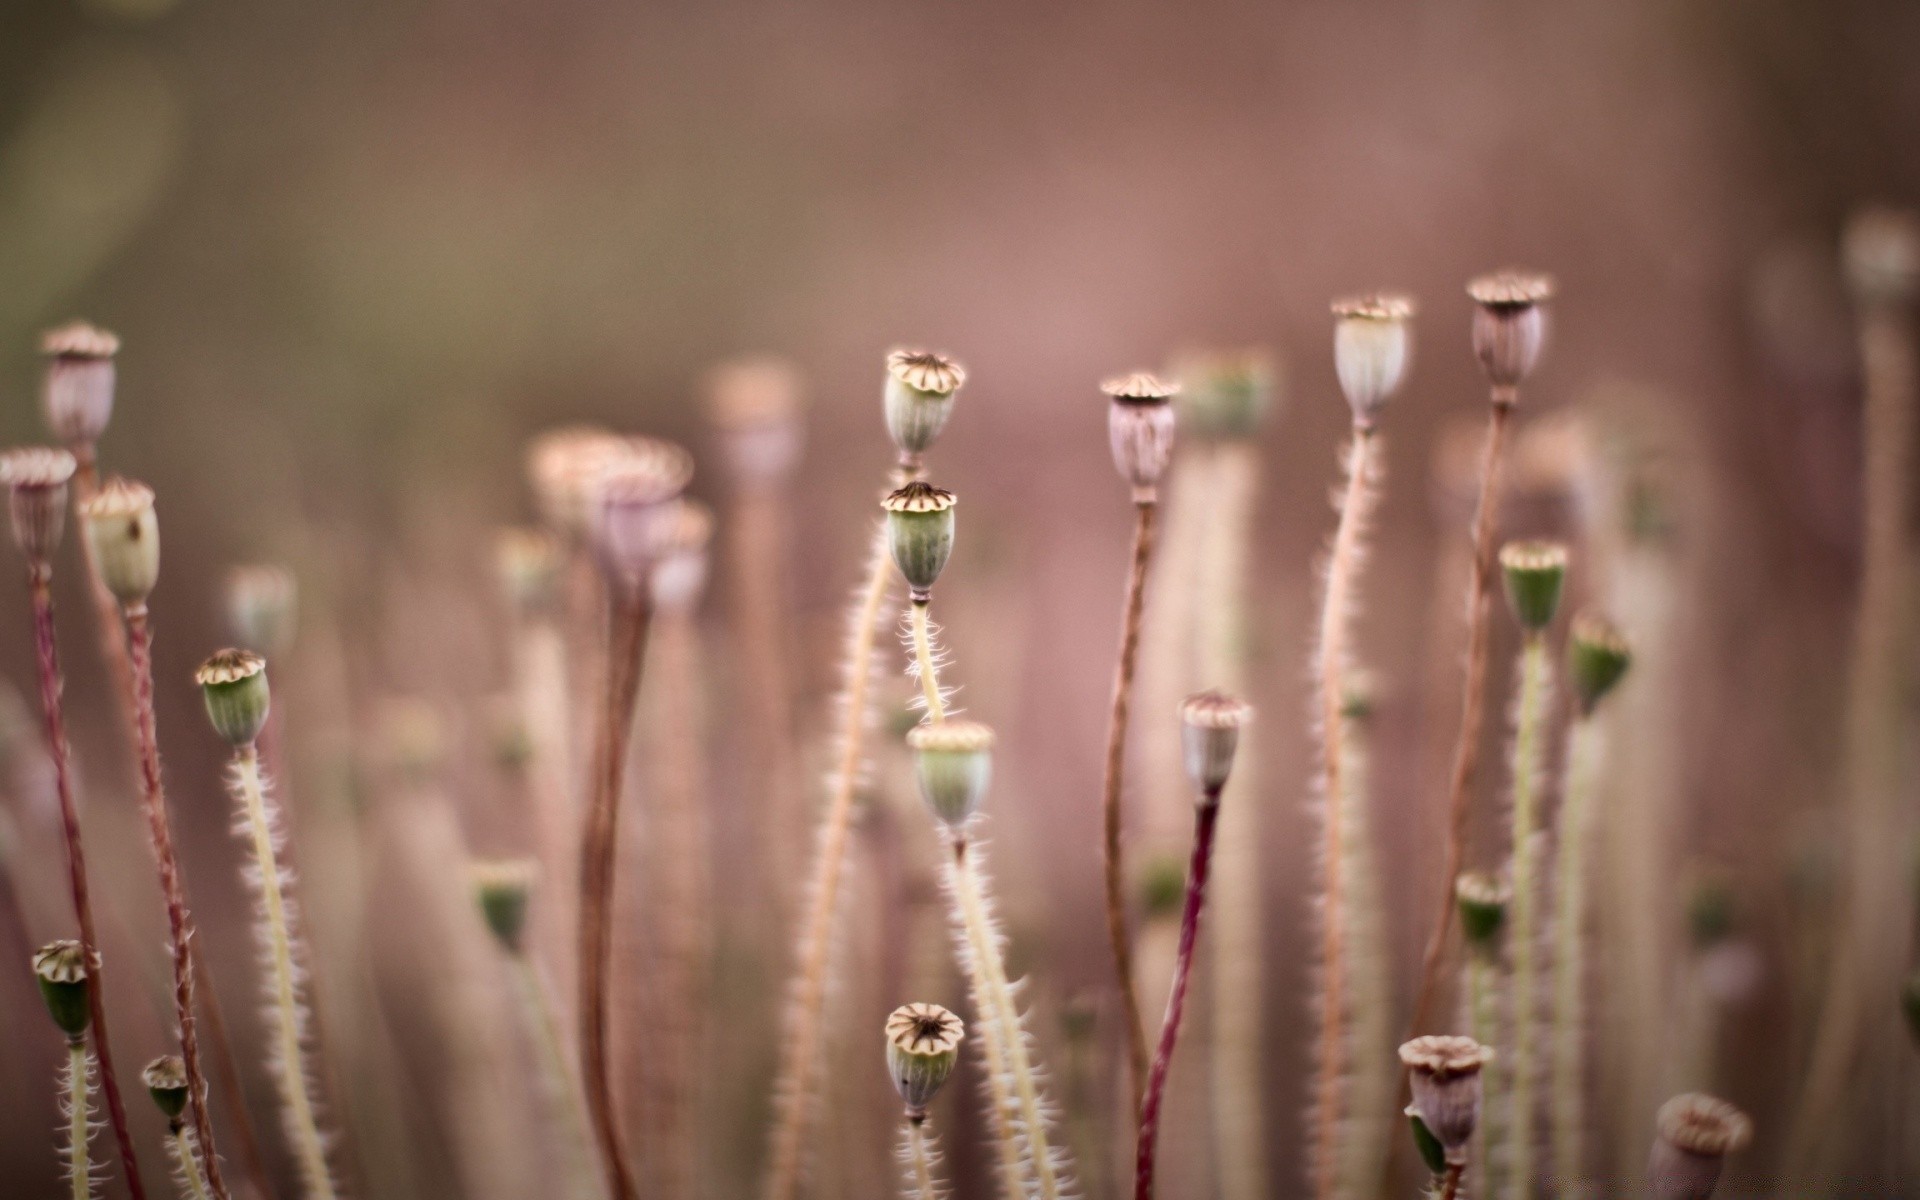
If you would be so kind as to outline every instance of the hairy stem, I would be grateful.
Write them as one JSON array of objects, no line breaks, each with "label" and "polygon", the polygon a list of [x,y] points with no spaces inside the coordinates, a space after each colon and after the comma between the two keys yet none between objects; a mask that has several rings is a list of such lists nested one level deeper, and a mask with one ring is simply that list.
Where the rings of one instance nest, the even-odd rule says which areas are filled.
[{"label": "hairy stem", "polygon": [[1504,444],[1516,395],[1512,389],[1496,389],[1493,393],[1472,534],[1473,554],[1471,575],[1466,601],[1467,637],[1459,732],[1454,749],[1447,793],[1447,846],[1434,925],[1426,943],[1410,1029],[1415,1034],[1427,1028],[1437,996],[1454,916],[1453,888],[1463,866],[1469,813],[1483,727],[1492,587],[1497,565],[1495,543],[1499,518]]},{"label": "hairy stem", "polygon": [[572,1069],[556,1009],[533,961],[522,951],[508,955],[513,976],[535,1045],[545,1086],[563,1127],[564,1155],[571,1184],[569,1193],[585,1200],[594,1200],[604,1193],[590,1164],[593,1137],[578,1078]]},{"label": "hairy stem", "polygon": [[594,746],[592,789],[582,840],[579,951],[580,1054],[586,1098],[613,1200],[635,1200],[639,1191],[616,1111],[609,1050],[610,960],[618,818],[627,753],[651,613],[644,587],[631,596],[615,596],[609,603],[611,626],[604,695]]},{"label": "hairy stem", "polygon": [[194,965],[191,947],[194,930],[171,837],[159,756],[153,691],[151,626],[145,603],[126,606],[125,615],[128,654],[133,673],[135,729],[144,810],[167,912],[174,1004],[187,1087],[189,1112],[197,1142],[204,1151],[207,1183],[217,1200],[227,1200],[228,1194],[219,1169],[217,1151],[207,1104],[208,1090],[201,1060],[194,1006]]},{"label": "hairy stem", "polygon": [[68,1121],[67,1138],[67,1166],[72,1200],[88,1200],[93,1195],[89,1150],[90,1090],[88,1080],[88,1054],[84,1037],[76,1037],[69,1040],[64,1085]]},{"label": "hairy stem", "polygon": [[1342,803],[1345,761],[1343,744],[1347,642],[1365,537],[1376,495],[1371,483],[1373,442],[1372,426],[1356,422],[1346,465],[1345,489],[1331,551],[1319,625],[1316,670],[1322,757],[1321,782],[1324,837],[1321,853],[1323,880],[1319,964],[1322,973],[1316,1047],[1316,1074],[1312,1106],[1310,1160],[1314,1194],[1324,1200],[1337,1192],[1346,1061],[1347,975],[1347,926],[1346,831]]},{"label": "hairy stem", "polygon": [[48,749],[54,765],[56,788],[64,835],[70,891],[92,982],[89,988],[90,1031],[110,1121],[133,1200],[146,1200],[112,1057],[104,999],[104,985],[77,808],[72,785],[71,754],[65,728],[51,594],[51,566],[43,561],[31,565],[30,579],[39,691]]},{"label": "hairy stem", "polygon": [[1513,753],[1512,873],[1511,934],[1513,969],[1511,1005],[1513,1052],[1511,1066],[1512,1181],[1520,1198],[1532,1195],[1534,1177],[1536,1113],[1535,1090],[1539,1072],[1537,1039],[1540,1031],[1538,955],[1540,938],[1538,857],[1542,838],[1539,788],[1544,750],[1544,730],[1550,705],[1551,679],[1546,637],[1539,631],[1528,632],[1522,654]]},{"label": "hairy stem", "polygon": [[1456,1200],[1461,1195],[1465,1166],[1461,1164],[1453,1164],[1448,1166],[1444,1174],[1439,1181],[1438,1200]]},{"label": "hairy stem", "polygon": [[910,606],[916,669],[930,722],[939,722],[947,719],[939,683],[936,663],[932,652],[929,619],[930,601],[915,599]]},{"label": "hairy stem", "polygon": [[1139,1123],[1139,1135],[1136,1156],[1135,1200],[1149,1200],[1153,1195],[1156,1147],[1166,1084],[1184,1012],[1211,858],[1220,800],[1216,791],[1205,798],[1196,811],[1196,826],[1187,880],[1176,961],[1170,992]]},{"label": "hairy stem", "polygon": [[169,1145],[179,1179],[188,1200],[211,1200],[192,1132],[186,1125],[176,1121],[171,1125],[169,1133]]},{"label": "hairy stem", "polygon": [[1102,793],[1104,895],[1109,941],[1121,996],[1132,1113],[1140,1113],[1148,1067],[1146,1038],[1136,987],[1125,901],[1125,876],[1122,847],[1122,801],[1127,727],[1140,638],[1145,586],[1153,548],[1157,501],[1145,499],[1135,501],[1136,514],[1105,748]]},{"label": "hairy stem", "polygon": [[1372,816],[1370,722],[1363,714],[1348,719],[1342,737],[1343,766],[1341,787],[1343,876],[1345,887],[1348,1022],[1345,1050],[1347,1082],[1339,1189],[1343,1196],[1364,1197],[1377,1194],[1389,1157],[1398,1066],[1394,1052],[1392,976],[1386,939],[1385,916]]},{"label": "hairy stem", "polygon": [[934,1150],[931,1145],[931,1136],[925,1129],[925,1114],[909,1114],[906,1123],[906,1152],[912,1188],[911,1200],[940,1200],[940,1193],[936,1185],[933,1173]]},{"label": "hairy stem", "polygon": [[260,879],[262,916],[270,966],[269,992],[274,1019],[277,1076],[285,1118],[307,1192],[329,1200],[336,1195],[327,1160],[306,1062],[303,1028],[303,1000],[299,993],[292,929],[258,755],[251,744],[235,752],[234,769]]},{"label": "hairy stem", "polygon": [[1556,1187],[1561,1195],[1575,1195],[1582,1181],[1584,1166],[1585,1095],[1586,877],[1589,862],[1593,794],[1596,786],[1601,736],[1592,716],[1580,716],[1569,728],[1554,877],[1556,886],[1555,907],[1552,923],[1555,939],[1552,1027],[1553,1033],[1551,1150]]},{"label": "hairy stem", "polygon": [[[1496,1198],[1503,1194],[1504,1164],[1508,1153],[1506,1116],[1511,1097],[1505,1082],[1505,1065],[1495,1056],[1483,1068],[1483,1101],[1481,1115],[1474,1132],[1475,1158],[1481,1164],[1485,1195]],[[1491,949],[1471,948],[1466,957],[1466,988],[1471,1035],[1485,1047],[1505,1046],[1500,1015],[1497,976],[1499,968],[1497,956]]]}]

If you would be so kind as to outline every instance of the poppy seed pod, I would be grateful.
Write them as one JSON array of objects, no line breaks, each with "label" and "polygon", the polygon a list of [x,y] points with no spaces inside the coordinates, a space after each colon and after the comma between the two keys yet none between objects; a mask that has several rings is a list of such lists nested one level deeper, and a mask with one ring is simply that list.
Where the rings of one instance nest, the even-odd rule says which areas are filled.
[{"label": "poppy seed pod", "polygon": [[905,1104],[910,1118],[923,1120],[926,1108],[953,1072],[964,1036],[964,1025],[960,1018],[939,1005],[913,1002],[892,1011],[885,1025],[886,1053],[889,1074]]},{"label": "poppy seed pod", "polygon": [[1414,1039],[1400,1046],[1399,1057],[1409,1071],[1413,1111],[1443,1148],[1448,1164],[1464,1163],[1480,1111],[1482,1092],[1481,1071],[1494,1052],[1470,1037],[1431,1035]]},{"label": "poppy seed pod", "polygon": [[778,357],[752,357],[724,363],[707,374],[707,417],[719,435],[725,467],[742,483],[769,484],[788,477],[799,458],[803,436],[800,374],[792,364]]},{"label": "poppy seed pod", "polygon": [[1497,953],[1512,895],[1511,886],[1493,875],[1483,872],[1466,872],[1457,878],[1455,888],[1455,899],[1465,939],[1469,947],[1478,952],[1489,954]]},{"label": "poppy seed pod", "polygon": [[1278,371],[1271,355],[1259,349],[1197,356],[1182,361],[1175,372],[1182,388],[1176,403],[1179,427],[1195,436],[1214,441],[1246,440],[1255,434],[1277,388]]},{"label": "poppy seed pod", "polygon": [[1752,1125],[1746,1115],[1729,1103],[1700,1093],[1677,1096],[1663,1104],[1656,1117],[1656,1135],[1648,1170],[1649,1195],[1659,1200],[1708,1200],[1717,1185],[1725,1156],[1743,1148],[1752,1137]]},{"label": "poppy seed pod", "polygon": [[914,481],[887,496],[881,503],[887,515],[889,548],[894,562],[909,586],[911,598],[917,603],[928,602],[930,591],[950,557],[954,539],[956,498],[952,493],[920,481]]},{"label": "poppy seed pod", "polygon": [[700,502],[683,498],[672,504],[673,512],[665,527],[657,560],[651,572],[649,584],[655,605],[662,610],[689,611],[697,606],[707,581],[708,567],[708,550],[716,522],[712,510]]},{"label": "poppy seed pod", "polygon": [[585,540],[591,535],[598,496],[597,486],[604,473],[628,454],[629,440],[600,427],[571,424],[540,433],[528,445],[525,468],[535,504],[543,520],[570,539]]},{"label": "poppy seed pod", "polygon": [[1231,774],[1241,728],[1252,718],[1252,708],[1241,701],[1220,691],[1208,691],[1188,697],[1180,707],[1184,766],[1190,780],[1204,800],[1216,801]]},{"label": "poppy seed pod", "polygon": [[33,955],[32,965],[42,996],[56,1025],[73,1040],[85,1034],[90,1022],[90,1002],[91,972],[83,946],[76,940],[61,940],[44,945]]},{"label": "poppy seed pod", "polygon": [[1568,553],[1564,545],[1551,542],[1515,542],[1504,545],[1499,554],[1509,604],[1518,622],[1529,632],[1544,630],[1554,620],[1565,581]]},{"label": "poppy seed pod", "polygon": [[1334,350],[1336,373],[1357,425],[1371,426],[1403,381],[1411,359],[1413,303],[1408,298],[1390,293],[1338,300],[1331,307],[1335,317]]},{"label": "poppy seed pod", "polygon": [[1623,678],[1631,664],[1631,650],[1623,635],[1601,616],[1584,611],[1574,616],[1569,637],[1569,672],[1581,714],[1591,714],[1599,702]]},{"label": "poppy seed pod", "polygon": [[215,653],[196,671],[195,680],[201,687],[209,719],[220,736],[236,749],[252,746],[266,723],[271,705],[265,659],[248,651],[230,648]]},{"label": "poppy seed pod", "polygon": [[188,1099],[188,1083],[183,1060],[177,1056],[162,1056],[151,1061],[142,1071],[142,1080],[155,1104],[170,1122],[177,1122],[184,1112]]},{"label": "poppy seed pod", "polygon": [[1545,275],[1508,270],[1476,278],[1466,288],[1475,305],[1472,327],[1472,345],[1487,377],[1496,390],[1495,402],[1512,403],[1514,389],[1533,371],[1544,348],[1546,332],[1545,303],[1552,298],[1555,289],[1552,279]]},{"label": "poppy seed pod", "polygon": [[114,399],[116,370],[114,358],[120,346],[117,336],[81,321],[50,330],[42,338],[42,354],[48,359],[42,392],[43,411],[51,431],[66,446],[89,446],[98,441],[110,420]]},{"label": "poppy seed pod", "polygon": [[1118,473],[1131,485],[1135,503],[1156,503],[1158,485],[1170,464],[1175,439],[1176,415],[1171,401],[1180,390],[1179,386],[1162,380],[1147,372],[1137,372],[1104,382],[1101,390],[1110,398],[1109,413],[1110,450]]},{"label": "poppy seed pod", "polygon": [[914,462],[933,444],[948,422],[959,389],[967,378],[962,366],[940,354],[923,350],[897,349],[887,356],[887,376],[883,396],[884,417],[889,432],[905,461]]},{"label": "poppy seed pod", "polygon": [[520,953],[530,893],[538,871],[532,859],[476,861],[470,868],[470,877],[476,900],[490,932],[509,953]]},{"label": "poppy seed pod", "polygon": [[1910,212],[1884,208],[1868,208],[1850,218],[1842,236],[1842,258],[1848,285],[1859,303],[1866,305],[1901,305],[1911,302],[1920,286],[1920,219]]},{"label": "poppy seed pod", "polygon": [[917,780],[924,800],[937,818],[952,828],[962,827],[980,807],[990,782],[994,733],[986,725],[966,720],[954,719],[916,726],[906,737],[910,748],[914,751]]},{"label": "poppy seed pod", "polygon": [[225,583],[226,615],[231,632],[241,645],[264,656],[283,654],[291,647],[297,623],[298,584],[292,572],[283,567],[268,565],[237,566],[228,572]]},{"label": "poppy seed pod", "polygon": [[124,605],[143,604],[156,585],[160,564],[159,532],[152,489],[141,483],[114,476],[80,506],[82,540],[95,572],[107,590]]},{"label": "poppy seed pod", "polygon": [[57,549],[64,531],[69,483],[77,467],[73,455],[64,450],[41,447],[25,447],[8,450],[0,458],[0,480],[9,490],[11,523],[14,537],[26,557],[35,564],[45,564]]},{"label": "poppy seed pod", "polygon": [[690,454],[674,443],[648,438],[631,438],[622,457],[607,467],[598,482],[593,538],[604,572],[624,587],[635,592],[644,586],[651,570],[670,543],[679,514],[675,503],[691,478],[693,466]]}]

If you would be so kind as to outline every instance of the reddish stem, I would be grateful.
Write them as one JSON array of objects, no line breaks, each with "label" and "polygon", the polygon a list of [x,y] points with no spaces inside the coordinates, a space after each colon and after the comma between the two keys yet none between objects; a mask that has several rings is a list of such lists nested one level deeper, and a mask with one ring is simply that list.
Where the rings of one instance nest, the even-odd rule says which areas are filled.
[{"label": "reddish stem", "polygon": [[608,1047],[608,990],[618,812],[629,740],[651,612],[643,584],[636,596],[613,598],[603,706],[594,749],[592,791],[582,838],[579,987],[582,1075],[589,1109],[614,1200],[636,1200],[639,1193],[615,1110]]},{"label": "reddish stem", "polygon": [[92,1038],[111,1124],[133,1200],[146,1200],[113,1060],[104,1001],[104,983],[91,904],[78,814],[72,787],[70,750],[65,730],[51,593],[51,565],[41,560],[30,564],[30,584],[40,697],[49,752],[54,762],[56,787],[65,838],[69,878],[79,931],[92,983],[88,990]]},{"label": "reddish stem", "polygon": [[1442,1180],[1438,1200],[1456,1200],[1460,1193],[1465,1167],[1461,1164],[1448,1165]]},{"label": "reddish stem", "polygon": [[1219,791],[1210,792],[1196,809],[1196,830],[1190,861],[1175,968],[1167,1007],[1140,1117],[1136,1167],[1135,1200],[1152,1200],[1155,1165],[1155,1154],[1165,1087],[1183,1015],[1207,883],[1219,805]]},{"label": "reddish stem", "polygon": [[145,603],[125,607],[127,645],[133,680],[136,735],[142,799],[167,910],[175,1008],[188,1091],[189,1109],[207,1183],[216,1200],[229,1200],[222,1176],[207,1104],[207,1084],[202,1068],[194,1009],[194,968],[191,944],[194,931],[171,838],[159,757],[153,694],[151,625]]}]

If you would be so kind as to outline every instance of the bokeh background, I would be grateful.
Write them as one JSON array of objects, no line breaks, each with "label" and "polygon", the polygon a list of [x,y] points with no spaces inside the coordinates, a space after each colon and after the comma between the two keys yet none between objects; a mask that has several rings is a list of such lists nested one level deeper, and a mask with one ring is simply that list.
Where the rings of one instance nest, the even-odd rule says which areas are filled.
[{"label": "bokeh background", "polygon": [[[1361,651],[1381,678],[1379,800],[1400,988],[1409,985],[1437,868],[1433,583],[1458,532],[1430,482],[1435,446],[1449,423],[1478,418],[1483,386],[1466,342],[1468,276],[1514,261],[1551,270],[1561,292],[1547,361],[1526,397],[1529,415],[1587,404],[1644,431],[1660,446],[1662,478],[1683,498],[1684,690],[1670,711],[1675,838],[1682,858],[1721,864],[1779,985],[1795,929],[1787,895],[1831,803],[1856,562],[1859,387],[1852,329],[1835,255],[1841,221],[1867,202],[1920,196],[1920,7],[1888,0],[895,5],[878,0],[633,4],[581,0],[17,0],[0,12],[0,438],[43,438],[36,404],[38,331],[84,315],[121,335],[120,405],[102,449],[105,463],[158,489],[168,551],[157,600],[162,729],[191,892],[242,1044],[258,1044],[244,978],[251,969],[217,749],[197,713],[191,668],[224,640],[218,587],[226,565],[295,563],[303,581],[303,656],[288,711],[332,714],[296,735],[294,794],[333,794],[337,774],[377,760],[391,696],[425,697],[446,727],[446,778],[469,840],[510,849],[513,819],[488,766],[486,697],[504,680],[489,562],[493,527],[530,516],[520,462],[525,438],[547,424],[587,419],[681,439],[704,456],[696,493],[723,499],[699,402],[703,374],[741,352],[779,352],[804,373],[809,449],[789,509],[800,712],[809,735],[826,725],[838,607],[856,575],[871,495],[888,460],[878,415],[882,355],[897,344],[951,352],[972,375],[933,477],[964,498],[962,542],[945,614],[965,702],[1004,742],[996,833],[1017,958],[1034,966],[1043,1043],[1052,1012],[1107,985],[1098,896],[1096,781],[1128,514],[1105,444],[1098,379],[1199,345],[1268,346],[1287,364],[1283,403],[1263,437],[1254,658],[1264,726],[1270,1053],[1265,1064],[1276,1195],[1293,1195],[1301,1166],[1311,822],[1303,712],[1313,564],[1332,521],[1326,497],[1345,420],[1328,353],[1327,301],[1390,285],[1421,302],[1415,374],[1389,421],[1387,491]],[[97,869],[116,873],[129,1046],[158,1043],[158,908],[78,591],[62,590]],[[0,1191],[48,1195],[56,1045],[21,972],[0,972]],[[1763,1125],[1784,1120],[1797,1053],[1779,1034],[1791,989],[1765,985],[1734,1017],[1719,1082]],[[712,1196],[749,1195],[768,1070],[763,1049],[730,1058]],[[20,937],[64,935],[62,902],[25,784],[9,843],[23,860]],[[375,1155],[366,1195],[467,1195],[433,1117],[412,1110],[426,1148],[396,1175]],[[751,937],[722,976],[724,1012],[770,1013],[783,952]],[[0,590],[0,672],[24,693],[32,678],[23,589]],[[719,770],[712,798],[716,837],[755,843],[751,796]],[[721,910],[749,930],[791,880],[720,896]],[[885,1194],[884,1138],[843,1195]],[[710,736],[724,749],[737,699],[716,682]],[[323,852],[303,864],[319,890],[348,884]],[[342,805],[377,805],[379,780],[337,784]],[[709,641],[725,661],[725,597],[715,597]]]}]

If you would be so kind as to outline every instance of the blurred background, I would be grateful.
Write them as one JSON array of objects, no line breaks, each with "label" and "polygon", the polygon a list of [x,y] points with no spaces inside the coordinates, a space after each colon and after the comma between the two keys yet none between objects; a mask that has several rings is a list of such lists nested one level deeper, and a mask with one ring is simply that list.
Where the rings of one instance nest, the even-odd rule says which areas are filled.
[{"label": "blurred background", "polygon": [[[282,679],[295,824],[330,831],[306,852],[322,1002],[339,1028],[387,1030],[336,1063],[361,1195],[479,1196],[439,1098],[461,1040],[436,1058],[408,1040],[411,954],[379,952],[366,924],[410,877],[357,829],[419,780],[395,780],[393,739],[426,736],[455,831],[482,853],[514,852],[525,836],[491,749],[490,698],[507,688],[509,657],[492,569],[494,529],[533,516],[520,462],[531,432],[578,419],[680,439],[701,459],[694,492],[728,514],[701,382],[715,362],[752,351],[790,358],[806,382],[806,449],[784,517],[799,745],[812,763],[829,723],[839,625],[890,451],[878,416],[884,352],[903,343],[950,351],[971,376],[930,475],[963,497],[961,541],[941,604],[964,706],[1002,731],[994,851],[1018,969],[1034,968],[1035,1031],[1060,1070],[1063,1011],[1111,1002],[1099,903],[1097,778],[1130,511],[1108,460],[1099,379],[1201,346],[1267,347],[1285,370],[1262,436],[1248,652],[1260,741],[1267,1046],[1261,1062],[1274,1196],[1300,1194],[1313,834],[1306,725],[1308,628],[1345,410],[1330,369],[1328,300],[1384,286],[1420,302],[1414,374],[1386,423],[1386,496],[1358,641],[1378,680],[1376,789],[1397,1011],[1405,1010],[1439,872],[1441,773],[1455,674],[1437,622],[1458,614],[1445,563],[1464,534],[1434,461],[1450,427],[1480,421],[1485,387],[1467,344],[1467,278],[1513,262],[1551,271],[1560,284],[1549,353],[1523,401],[1528,422],[1579,409],[1624,430],[1671,506],[1672,694],[1644,743],[1664,792],[1673,979],[1684,979],[1687,879],[1729,877],[1760,979],[1730,1006],[1707,1083],[1775,1130],[1788,1121],[1805,1042],[1793,964],[1821,961],[1795,882],[1827,871],[1859,540],[1860,370],[1836,252],[1842,219],[1864,203],[1920,197],[1920,7],[1887,0],[1637,0],[1119,4],[724,3],[41,0],[0,11],[0,437],[40,442],[38,332],[82,316],[121,335],[119,402],[101,460],[157,489],[168,550],[156,610],[161,731],[187,878],[274,1176],[287,1172],[262,1068],[238,850],[191,669],[228,638],[219,596],[229,564],[286,562],[301,579],[301,643]],[[115,917],[122,1073],[162,1050],[164,962],[144,831],[72,569],[59,589],[89,833]],[[714,1010],[733,1046],[713,1059],[705,1195],[750,1195],[764,1143],[770,1037],[797,880],[720,871]],[[52,1074],[59,1049],[21,970],[0,973],[0,1181],[22,1197],[54,1189]],[[703,617],[715,859],[806,827],[769,828],[728,748],[749,737],[729,669],[728,595],[716,586]],[[7,841],[21,902],[4,961],[69,929],[20,708]],[[833,1195],[888,1195],[890,1127],[827,1152]],[[24,588],[0,589],[0,672],[25,697],[33,682]],[[953,1166],[968,1195],[988,1194],[959,1104]],[[1569,509],[1516,506],[1514,532],[1572,534]],[[886,1085],[860,1006],[845,1061]],[[1735,1171],[1759,1195],[1777,1150],[1765,1140]],[[1140,724],[1171,727],[1172,694],[1143,697]],[[1910,1067],[1889,1129],[1920,1118]],[[1170,1196],[1211,1194],[1203,1154],[1186,1175]],[[1860,1168],[1885,1183],[1920,1149]]]}]

